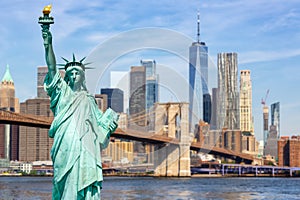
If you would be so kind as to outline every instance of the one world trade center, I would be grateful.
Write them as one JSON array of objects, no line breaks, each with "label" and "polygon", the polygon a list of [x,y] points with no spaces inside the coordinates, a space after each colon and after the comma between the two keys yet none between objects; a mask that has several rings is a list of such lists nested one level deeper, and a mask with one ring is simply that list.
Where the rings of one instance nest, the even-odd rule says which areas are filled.
[{"label": "one world trade center", "polygon": [[200,23],[199,14],[198,12],[197,29],[197,41],[192,43],[192,44],[189,48],[189,116],[190,130],[192,131],[195,124],[197,124],[201,120],[205,122],[210,123],[211,115],[211,97],[209,93],[208,84],[208,48],[205,43],[200,41]]}]

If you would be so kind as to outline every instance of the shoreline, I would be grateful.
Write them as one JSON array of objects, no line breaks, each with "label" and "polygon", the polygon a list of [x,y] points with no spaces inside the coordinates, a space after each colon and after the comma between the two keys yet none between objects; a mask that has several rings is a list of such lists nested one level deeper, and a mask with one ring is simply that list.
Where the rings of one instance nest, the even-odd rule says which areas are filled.
[{"label": "shoreline", "polygon": [[[222,174],[193,174],[190,176],[183,177],[173,176],[167,177],[169,176],[157,176],[153,174],[137,174],[134,173],[130,174],[103,174],[103,177],[144,177],[163,178],[230,178],[234,177],[239,178],[243,178],[247,177],[252,178],[268,178],[266,177],[275,178],[283,178],[281,177],[290,178],[299,178],[300,176],[300,175],[295,175],[291,176],[288,174],[279,174],[272,176],[272,174],[257,174],[259,175],[251,174],[244,174],[240,175],[236,174],[225,174],[223,177]],[[0,174],[0,177],[53,177],[53,175],[35,175],[16,173],[18,174]]]}]

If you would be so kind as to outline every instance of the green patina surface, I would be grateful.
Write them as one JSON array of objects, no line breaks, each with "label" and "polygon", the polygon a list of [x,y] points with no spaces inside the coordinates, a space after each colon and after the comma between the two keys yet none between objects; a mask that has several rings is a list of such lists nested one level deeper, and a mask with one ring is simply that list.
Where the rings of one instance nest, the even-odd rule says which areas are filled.
[{"label": "green patina surface", "polygon": [[11,76],[9,68],[9,64],[8,66],[7,64],[6,71],[2,80],[2,82],[13,82],[12,76]]},{"label": "green patina surface", "polygon": [[70,63],[68,60],[64,68],[66,72],[63,79],[56,67],[56,61],[52,44],[52,35],[49,29],[50,27],[49,23],[44,24],[44,20],[40,16],[39,21],[42,25],[42,33],[44,41],[46,63],[48,67],[48,72],[45,78],[44,87],[50,97],[50,107],[55,116],[49,131],[49,136],[55,139],[51,151],[51,155],[54,171],[52,199],[63,199],[67,200],[74,199],[100,199],[100,191],[102,186],[103,176],[102,178],[101,149],[106,148],[109,142],[110,136],[117,127],[118,115],[113,110],[109,109],[104,113],[99,109],[93,96],[87,92],[85,84],[85,66],[81,61],[75,62],[75,55]]}]

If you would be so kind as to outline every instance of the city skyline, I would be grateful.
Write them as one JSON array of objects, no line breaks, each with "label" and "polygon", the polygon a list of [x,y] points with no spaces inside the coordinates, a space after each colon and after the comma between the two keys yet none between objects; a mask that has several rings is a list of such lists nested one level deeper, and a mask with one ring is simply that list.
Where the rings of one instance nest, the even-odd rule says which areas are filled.
[{"label": "city skyline", "polygon": [[[168,1],[150,2],[129,2],[125,1],[117,2],[87,2],[83,3],[72,1],[54,2],[52,14],[56,23],[50,28],[53,32],[54,48],[58,63],[63,63],[60,57],[70,58],[74,52],[78,58],[89,55],[98,45],[123,32],[150,27],[165,28],[182,34],[196,42],[197,26],[197,12],[200,11],[201,30],[200,40],[204,40],[209,48],[210,62],[215,65],[218,52],[238,52],[238,70],[251,69],[253,94],[253,110],[255,134],[258,139],[262,139],[263,125],[261,98],[265,96],[267,90],[271,90],[267,102],[268,107],[275,102],[280,102],[281,135],[292,135],[299,134],[298,122],[300,118],[297,114],[300,110],[298,81],[300,81],[298,64],[300,60],[300,50],[298,46],[300,39],[297,35],[299,28],[298,22],[300,18],[298,10],[300,3],[290,0],[285,2],[277,1],[270,2],[268,1],[216,1],[212,3],[208,1],[189,1],[188,3],[179,1],[172,4]],[[37,23],[38,17],[42,15],[42,8],[50,2],[42,1],[30,1],[23,2],[15,1],[1,2],[0,16],[4,19],[0,31],[1,35],[0,40],[0,76],[3,76],[7,64],[9,64],[11,73],[15,83],[16,95],[22,102],[36,96],[36,76],[37,66],[45,66],[41,29]],[[128,70],[129,66],[137,65],[140,59],[154,59],[162,66],[168,66],[183,74],[184,79],[188,80],[188,62],[179,63],[169,58],[166,52],[142,51],[138,50],[121,55],[118,60],[116,68],[126,67],[122,70]],[[185,47],[184,57],[188,59],[188,49],[190,44]],[[139,35],[140,40],[149,40]],[[160,40],[161,43],[167,43],[169,40]],[[124,41],[125,46],[128,41]]]}]

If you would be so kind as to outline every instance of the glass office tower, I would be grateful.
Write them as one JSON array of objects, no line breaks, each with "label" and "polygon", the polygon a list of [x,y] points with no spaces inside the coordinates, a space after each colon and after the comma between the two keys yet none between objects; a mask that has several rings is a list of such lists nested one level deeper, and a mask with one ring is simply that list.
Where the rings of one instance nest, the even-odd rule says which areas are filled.
[{"label": "glass office tower", "polygon": [[199,15],[198,13],[197,29],[198,27],[197,37],[197,41],[192,43],[192,44],[189,48],[189,108],[190,112],[189,113],[190,127],[192,127],[199,122],[200,119],[209,123],[211,116],[211,97],[209,93],[208,86],[208,48],[205,43],[200,41],[200,24]]},{"label": "glass office tower", "polygon": [[276,102],[276,103],[271,104],[271,125],[275,126],[277,131],[277,138],[281,137],[280,136],[280,102]]},{"label": "glass office tower", "polygon": [[146,89],[145,87],[146,93],[146,110],[152,109],[150,108],[153,107],[156,102],[158,102],[158,76],[156,73],[156,61],[154,60],[142,60],[140,61],[141,65],[145,67],[146,81]]}]

